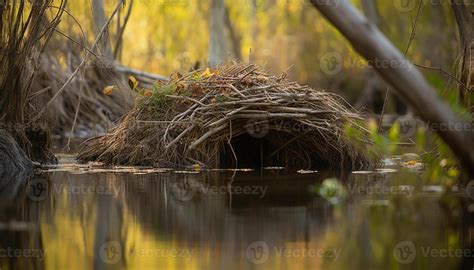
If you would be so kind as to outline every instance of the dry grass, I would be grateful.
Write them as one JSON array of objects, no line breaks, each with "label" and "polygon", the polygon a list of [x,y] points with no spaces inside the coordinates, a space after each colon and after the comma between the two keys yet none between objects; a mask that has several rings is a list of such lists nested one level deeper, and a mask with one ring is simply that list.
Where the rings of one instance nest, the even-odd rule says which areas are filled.
[{"label": "dry grass", "polygon": [[[234,166],[239,165],[239,160],[245,159],[245,151],[250,155],[255,155],[256,150],[251,146],[239,145],[240,149],[233,148],[245,136],[258,140],[266,145],[265,151],[260,150],[264,166],[272,165],[305,168],[326,166],[341,169],[355,169],[372,165],[370,154],[359,149],[344,136],[344,125],[348,124],[366,134],[362,127],[357,124],[360,117],[342,98],[334,94],[300,85],[285,79],[285,74],[277,77],[264,73],[261,68],[253,64],[242,64],[228,63],[212,71],[196,71],[183,76],[178,74],[168,83],[158,85],[152,90],[144,90],[134,109],[123,117],[118,125],[105,135],[89,140],[77,158],[82,161],[99,161],[108,164],[157,166],[183,166],[197,164],[209,167],[222,167],[230,165],[223,162],[223,158],[232,158]],[[366,135],[359,139],[364,143],[370,143]]]},{"label": "dry grass", "polygon": [[[54,160],[54,156],[46,150],[48,138],[47,130],[38,130],[34,127],[44,123],[44,118],[37,121],[32,121],[32,117],[37,114],[38,108],[31,100],[32,86],[38,68],[39,60],[62,15],[65,1],[57,1],[56,6],[61,7],[54,12],[49,12],[52,4],[52,0],[25,1],[9,0],[1,0],[0,5],[0,15],[1,19],[0,32],[0,125],[9,127],[14,126],[14,128],[8,128],[9,132],[20,146],[28,155],[31,159],[39,161],[46,160]],[[42,139],[37,142],[37,138]]]},{"label": "dry grass", "polygon": [[[112,64],[106,64],[106,59],[96,58],[83,68],[61,95],[57,97],[44,113],[55,133],[63,136],[71,131],[73,127],[76,135],[81,131],[93,134],[94,130],[100,133],[105,132],[108,127],[112,127],[116,121],[134,106],[131,101],[132,97],[130,90],[126,84],[125,76],[115,71]],[[61,40],[52,40],[43,56],[35,79],[32,86],[33,92],[32,98],[38,104],[43,106],[54,97],[70,76],[73,71],[82,60],[82,49],[74,44],[61,42]],[[109,85],[117,85],[113,95],[108,96],[103,93],[103,88]],[[62,63],[59,59],[67,59],[66,63]]]}]

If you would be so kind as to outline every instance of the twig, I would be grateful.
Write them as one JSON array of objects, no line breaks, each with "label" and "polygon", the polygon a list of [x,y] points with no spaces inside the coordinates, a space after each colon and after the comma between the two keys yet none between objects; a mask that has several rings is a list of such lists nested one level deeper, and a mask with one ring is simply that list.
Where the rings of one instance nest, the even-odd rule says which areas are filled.
[{"label": "twig", "polygon": [[418,67],[431,70],[435,70],[440,72],[444,74],[450,78],[454,80],[459,84],[465,87],[467,86],[460,80],[453,75],[443,69],[439,67],[435,67],[425,66],[418,64],[415,63],[414,65]]},{"label": "twig", "polygon": [[[413,41],[415,37],[419,18],[424,8],[422,8],[423,6],[423,0],[420,0],[417,11],[416,17],[413,26],[412,24],[412,29],[408,43],[404,52],[404,56],[406,57]],[[389,99],[389,87],[387,87],[382,108],[381,114],[378,125],[378,131],[380,132],[385,111],[386,105]]]},{"label": "twig", "polygon": [[169,81],[169,78],[166,77],[161,75],[155,74],[150,73],[134,69],[120,65],[117,65],[116,68],[117,71],[123,73],[125,73],[139,77],[144,77],[152,80],[161,81]]},{"label": "twig", "polygon": [[122,49],[123,37],[124,32],[129,20],[131,13],[133,5],[133,0],[130,0],[128,9],[126,14],[125,17],[123,25],[120,28],[120,30],[117,36],[116,44],[114,50],[114,59],[118,60],[118,55]]},{"label": "twig", "polygon": [[[43,108],[30,122],[30,123],[35,122],[39,119],[46,110],[54,101],[66,88],[73,80],[85,64],[90,55],[90,54],[89,50],[80,64],[71,75],[63,85],[57,92],[48,102]],[[95,50],[103,34],[118,11],[124,0],[120,0],[107,22],[106,22],[97,36],[95,41],[91,48],[92,51]]]},{"label": "twig", "polygon": [[192,143],[188,148],[188,152],[190,150],[193,150],[196,146],[200,144],[208,138],[213,135],[226,128],[227,126],[227,124],[225,124],[221,126],[211,130],[207,132],[197,140]]}]

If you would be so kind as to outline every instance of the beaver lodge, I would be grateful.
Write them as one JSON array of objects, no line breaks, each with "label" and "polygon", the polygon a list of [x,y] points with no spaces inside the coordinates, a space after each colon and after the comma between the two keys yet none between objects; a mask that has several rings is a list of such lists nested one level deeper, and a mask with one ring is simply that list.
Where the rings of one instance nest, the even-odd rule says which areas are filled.
[{"label": "beaver lodge", "polygon": [[[190,166],[196,164],[210,168],[257,168],[271,166],[280,166],[294,168],[314,168],[357,169],[371,165],[370,153],[367,153],[344,135],[344,128],[347,124],[367,134],[357,123],[360,117],[342,98],[337,95],[298,84],[287,80],[285,74],[277,77],[267,74],[259,67],[253,64],[243,64],[227,63],[214,70],[195,71],[185,75],[173,75],[169,82],[157,83],[153,89],[136,89],[139,94],[135,107],[121,119],[117,126],[104,135],[87,141],[78,157],[81,162],[97,161],[112,165],[157,166]],[[364,145],[369,142],[367,135],[357,138]]]}]

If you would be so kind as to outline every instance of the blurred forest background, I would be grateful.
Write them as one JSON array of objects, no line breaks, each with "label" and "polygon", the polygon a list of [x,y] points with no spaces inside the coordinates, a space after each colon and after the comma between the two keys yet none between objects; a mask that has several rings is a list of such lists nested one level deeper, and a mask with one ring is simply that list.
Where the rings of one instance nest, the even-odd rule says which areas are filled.
[{"label": "blurred forest background", "polygon": [[[211,32],[215,30],[211,24],[212,14],[223,12],[222,23],[224,37],[222,46],[226,58],[259,63],[276,73],[287,71],[290,78],[304,84],[337,92],[343,95],[355,106],[378,110],[374,98],[382,99],[386,88],[378,79],[367,63],[352,50],[350,45],[335,28],[331,26],[309,2],[304,0],[244,0],[224,1],[223,11],[212,9],[213,1],[170,0],[128,0],[112,23],[108,35],[108,44],[105,53],[112,53],[117,61],[128,67],[167,76],[174,72],[190,70],[200,62],[202,68],[208,63]],[[434,4],[427,1],[405,0],[379,1],[373,0],[350,1],[375,22],[385,35],[403,52],[410,45],[407,56],[414,64],[420,65],[430,83],[445,94],[448,89],[456,89],[457,85],[447,73],[455,75],[460,55],[455,21],[448,1]],[[116,1],[93,0],[89,1],[69,1],[67,9],[82,26],[88,44],[92,44],[100,26],[100,13],[111,14],[116,5]],[[81,30],[71,16],[64,16],[59,27],[63,33],[71,37],[81,37]],[[61,35],[54,35],[50,46],[79,47]],[[63,55],[58,58],[66,64],[67,58]],[[328,70],[328,65],[340,65]],[[102,5],[105,11],[100,11]]]}]

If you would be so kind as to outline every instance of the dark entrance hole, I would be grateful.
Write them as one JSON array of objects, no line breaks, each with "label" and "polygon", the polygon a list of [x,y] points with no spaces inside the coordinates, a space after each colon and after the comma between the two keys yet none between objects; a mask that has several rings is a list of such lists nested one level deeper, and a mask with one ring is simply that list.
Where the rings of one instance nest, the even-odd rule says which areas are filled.
[{"label": "dark entrance hole", "polygon": [[[252,168],[275,167],[282,167],[298,169],[316,169],[329,168],[328,162],[318,153],[316,147],[310,147],[302,141],[293,139],[298,135],[282,132],[274,132],[262,138],[256,138],[246,133],[232,138],[231,142],[232,148],[228,145],[225,145],[220,152],[220,168]],[[235,156],[237,157],[237,163],[236,165]]]}]

